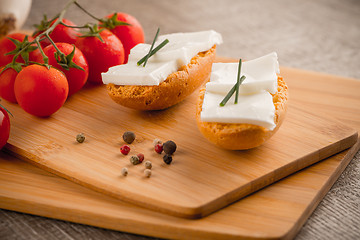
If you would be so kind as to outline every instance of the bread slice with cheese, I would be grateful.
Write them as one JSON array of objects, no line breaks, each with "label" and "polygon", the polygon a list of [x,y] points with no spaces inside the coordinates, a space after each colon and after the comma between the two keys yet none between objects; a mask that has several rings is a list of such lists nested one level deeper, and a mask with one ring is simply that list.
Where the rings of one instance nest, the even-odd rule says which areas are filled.
[{"label": "bread slice with cheese", "polygon": [[[169,46],[166,46],[149,59],[149,63],[145,67],[136,65],[135,59],[138,60],[142,56],[139,52],[147,52],[149,46],[144,44],[136,47],[131,50],[128,66],[124,65],[116,68],[110,68],[108,73],[103,74],[103,82],[107,84],[107,91],[112,100],[121,105],[130,108],[138,110],[159,110],[168,108],[182,101],[209,79],[212,66],[216,56],[216,45],[222,42],[220,35],[213,31],[206,32],[173,34],[160,36],[160,39],[169,38]],[[215,38],[215,43],[210,44],[207,38]],[[169,72],[169,64],[174,71]],[[176,38],[183,38],[179,43]],[[202,51],[196,52],[196,48]],[[200,42],[205,41],[205,45]],[[120,69],[121,75],[117,70]],[[119,75],[118,79],[115,74]],[[138,75],[133,76],[133,73]]]},{"label": "bread slice with cheese", "polygon": [[206,81],[209,79],[212,63],[214,62],[216,54],[216,45],[207,51],[199,53],[192,59],[190,63],[182,67],[177,71],[169,75],[163,82],[158,85],[152,86],[126,85],[116,85],[112,83],[107,84],[108,95],[117,103],[126,107],[139,110],[159,110],[168,108],[180,102],[192,93]]},{"label": "bread slice with cheese", "polygon": [[[287,110],[288,88],[284,80],[280,75],[280,72],[277,54],[274,52],[258,58],[245,62],[239,67],[239,63],[214,63],[211,74],[210,81],[200,91],[196,114],[197,124],[202,134],[211,142],[222,148],[234,150],[241,150],[253,148],[259,146],[269,139],[278,130],[282,123]],[[238,100],[235,104],[235,97],[236,93],[233,93],[228,101],[224,106],[222,101],[233,88],[237,81],[238,69],[241,69],[241,73],[245,78],[239,88]]]},{"label": "bread slice with cheese", "polygon": [[285,117],[287,111],[288,87],[282,77],[278,77],[278,83],[277,92],[272,95],[275,108],[275,115],[274,120],[276,127],[271,130],[261,126],[251,124],[239,123],[230,123],[208,122],[202,121],[200,116],[201,114],[205,91],[205,86],[200,89],[197,105],[196,116],[197,124],[200,131],[209,141],[222,148],[232,150],[242,150],[254,148],[260,146],[274,135],[280,127]]}]

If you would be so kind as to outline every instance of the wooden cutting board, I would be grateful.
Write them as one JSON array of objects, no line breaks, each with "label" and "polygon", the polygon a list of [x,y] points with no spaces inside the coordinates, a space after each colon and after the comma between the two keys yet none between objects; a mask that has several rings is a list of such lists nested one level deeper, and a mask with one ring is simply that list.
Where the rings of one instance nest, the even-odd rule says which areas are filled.
[{"label": "wooden cutting board", "polygon": [[[58,175],[95,190],[136,205],[180,217],[197,218],[205,216],[255,191],[316,162],[352,146],[357,141],[357,131],[334,120],[323,116],[302,106],[295,101],[290,101],[286,120],[276,135],[261,147],[246,151],[226,151],[212,145],[198,131],[195,121],[195,106],[197,94],[193,94],[183,102],[167,110],[151,112],[140,112],[125,108],[115,103],[108,96],[104,86],[88,87],[69,99],[59,112],[48,118],[36,118],[24,112],[18,105],[3,103],[13,113],[11,135],[7,147],[12,153]],[[178,146],[172,165],[163,164],[161,155],[154,152],[152,144],[154,138],[165,140],[172,139]],[[131,166],[129,156],[140,152],[144,153],[146,159],[153,162],[152,178],[144,178],[144,165]],[[119,149],[124,143],[121,137],[126,130],[132,130],[137,134],[137,141],[131,145],[132,150],[128,156],[121,155]],[[86,141],[82,144],[76,143],[75,137],[80,131],[86,134]],[[129,175],[123,178],[120,173],[123,167],[129,167]],[[284,78],[291,82],[292,76]],[[293,91],[290,86],[290,99]]]},{"label": "wooden cutting board", "polygon": [[[143,209],[95,192],[37,168],[29,164],[4,154],[0,154],[0,207],[7,209],[107,228],[152,236],[165,238],[180,239],[240,239],[244,238],[261,239],[290,239],[295,235],[360,147],[360,141],[352,148],[316,164],[273,184],[205,218],[194,220],[178,218]],[[360,81],[292,69],[282,68],[283,74],[289,79],[288,83],[291,90],[291,101],[308,105],[309,109],[326,115],[330,118],[339,120],[360,131],[360,96],[357,91],[360,87]]]}]

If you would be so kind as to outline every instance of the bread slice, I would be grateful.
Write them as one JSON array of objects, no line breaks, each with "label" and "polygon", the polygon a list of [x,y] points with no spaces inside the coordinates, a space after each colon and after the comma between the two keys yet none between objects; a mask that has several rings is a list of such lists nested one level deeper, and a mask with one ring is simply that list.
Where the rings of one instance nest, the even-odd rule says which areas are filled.
[{"label": "bread slice", "polygon": [[200,90],[196,112],[196,118],[198,127],[201,132],[209,141],[222,148],[233,150],[243,150],[253,148],[259,146],[269,139],[280,127],[285,117],[287,109],[288,92],[288,88],[283,78],[279,76],[278,79],[278,85],[277,92],[272,95],[275,108],[275,117],[274,121],[276,126],[272,131],[260,126],[249,124],[241,124],[209,122],[202,122],[200,116],[202,109],[203,102],[205,91],[205,86]]},{"label": "bread slice", "polygon": [[191,59],[190,63],[182,67],[176,72],[169,75],[166,80],[156,86],[121,85],[107,84],[107,90],[110,97],[117,103],[126,107],[139,110],[159,110],[168,108],[182,101],[204,83],[204,82],[210,78],[211,68],[216,56],[216,45],[207,51],[198,53],[196,56]]}]

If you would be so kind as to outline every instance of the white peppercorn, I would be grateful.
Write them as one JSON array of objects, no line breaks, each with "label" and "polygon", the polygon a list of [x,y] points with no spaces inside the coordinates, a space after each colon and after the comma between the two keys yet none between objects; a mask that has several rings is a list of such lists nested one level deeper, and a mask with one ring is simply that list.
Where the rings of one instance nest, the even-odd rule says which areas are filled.
[{"label": "white peppercorn", "polygon": [[149,178],[151,176],[152,172],[150,169],[145,169],[144,172],[145,177]]},{"label": "white peppercorn", "polygon": [[123,169],[122,167],[121,173],[123,176],[127,176],[128,174],[128,170],[125,166]]},{"label": "white peppercorn", "polygon": [[159,144],[162,144],[162,141],[159,139],[154,139],[153,143],[154,147]]},{"label": "white peppercorn", "polygon": [[152,167],[152,163],[150,161],[146,161],[145,164],[145,168],[147,169],[151,169]]}]

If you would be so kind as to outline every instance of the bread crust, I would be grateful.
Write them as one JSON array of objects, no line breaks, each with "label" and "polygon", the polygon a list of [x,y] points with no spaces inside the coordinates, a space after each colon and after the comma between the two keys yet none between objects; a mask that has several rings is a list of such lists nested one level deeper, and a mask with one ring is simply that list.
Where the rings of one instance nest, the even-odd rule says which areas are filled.
[{"label": "bread crust", "polygon": [[191,59],[190,63],[185,66],[183,66],[176,72],[169,75],[166,80],[156,86],[119,85],[107,84],[107,90],[110,97],[117,103],[126,107],[138,110],[159,110],[168,108],[180,102],[192,93],[206,81],[210,78],[211,68],[216,56],[216,44],[212,48],[207,51],[199,53]]},{"label": "bread crust", "polygon": [[228,123],[206,122],[201,121],[200,117],[205,91],[205,86],[201,88],[197,104],[196,115],[197,124],[200,131],[209,141],[222,148],[232,150],[243,150],[258,147],[274,135],[281,125],[285,117],[287,109],[288,89],[286,83],[280,75],[278,78],[278,86],[277,93],[273,94],[273,101],[275,108],[275,117],[274,121],[276,126],[272,131],[260,126],[249,124],[236,124]]}]

